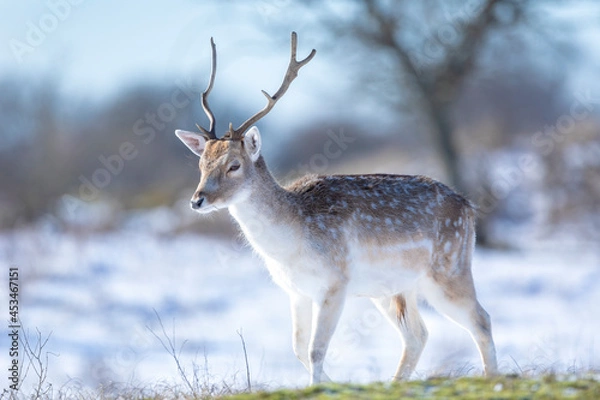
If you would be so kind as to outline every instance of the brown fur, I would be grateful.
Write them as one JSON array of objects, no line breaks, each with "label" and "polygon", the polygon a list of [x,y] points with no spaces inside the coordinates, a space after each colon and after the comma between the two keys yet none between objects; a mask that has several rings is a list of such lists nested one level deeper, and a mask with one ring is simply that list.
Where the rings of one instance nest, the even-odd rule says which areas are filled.
[{"label": "brown fur", "polygon": [[406,319],[407,308],[406,299],[403,295],[399,295],[394,297],[394,299],[396,310],[396,317],[398,322],[401,323],[405,323]]}]

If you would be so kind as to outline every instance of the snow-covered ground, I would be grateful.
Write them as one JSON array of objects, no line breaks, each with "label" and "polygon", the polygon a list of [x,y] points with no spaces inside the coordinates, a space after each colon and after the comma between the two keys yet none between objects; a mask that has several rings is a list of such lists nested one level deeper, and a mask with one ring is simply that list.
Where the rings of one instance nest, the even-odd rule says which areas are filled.
[{"label": "snow-covered ground", "polygon": [[[175,364],[152,333],[162,334],[155,310],[178,349],[185,342],[180,358],[189,373],[194,362],[204,371],[206,357],[210,378],[216,382],[236,376],[244,384],[245,366],[239,330],[243,331],[253,382],[268,387],[306,385],[309,377],[292,353],[289,307],[286,295],[272,283],[260,260],[237,240],[225,240],[191,234],[172,235],[158,234],[133,227],[116,232],[89,235],[63,233],[49,229],[30,228],[0,234],[0,260],[2,264],[0,311],[8,315],[8,266],[18,267],[20,274],[20,316],[33,341],[36,328],[45,336],[52,333],[44,350],[49,351],[48,379],[56,388],[67,382],[93,387],[101,383],[117,382],[141,387],[158,382],[180,382]],[[597,340],[600,327],[600,248],[567,249],[554,248],[530,252],[476,251],[474,274],[481,302],[491,315],[501,369],[505,372],[587,369],[600,367],[600,344]],[[401,340],[367,299],[349,299],[330,349],[327,365],[329,376],[338,381],[388,380],[394,372],[401,352]],[[466,332],[423,304],[423,314],[430,333],[429,340],[414,377],[424,377],[439,373],[462,374],[480,373],[481,367],[475,346]],[[9,365],[7,334],[0,335],[0,364],[3,370]]]}]

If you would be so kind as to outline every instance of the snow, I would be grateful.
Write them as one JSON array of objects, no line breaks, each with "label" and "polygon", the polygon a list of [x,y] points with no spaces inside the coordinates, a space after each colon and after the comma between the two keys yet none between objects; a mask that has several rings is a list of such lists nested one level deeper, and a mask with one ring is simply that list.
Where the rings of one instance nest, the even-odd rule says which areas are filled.
[{"label": "snow", "polygon": [[[258,257],[234,239],[227,240],[187,233],[177,235],[161,233],[159,229],[137,229],[139,216],[134,216],[126,223],[127,229],[95,234],[67,233],[52,229],[26,228],[0,233],[0,261],[5,272],[9,266],[20,268],[20,317],[32,341],[36,329],[51,337],[45,349],[50,352],[48,381],[56,387],[75,383],[89,387],[115,382],[140,387],[158,382],[180,382],[175,364],[149,329],[160,335],[161,329],[155,313],[159,315],[169,336],[175,339],[177,348],[184,344],[180,359],[189,373],[194,363],[203,367],[205,355],[212,379],[217,382],[236,375],[241,383],[245,372],[243,351],[237,331],[241,330],[245,338],[253,382],[264,387],[300,386],[308,384],[308,375],[292,353],[288,297],[271,280]],[[481,303],[491,315],[501,370],[505,373],[584,370],[600,367],[600,351],[595,341],[600,327],[600,312],[595,308],[600,302],[600,253],[597,248],[563,249],[555,248],[513,252],[477,250],[474,262],[474,275]],[[329,376],[338,381],[359,381],[388,380],[394,374],[402,346],[396,333],[367,299],[349,299],[330,348],[326,365]],[[467,333],[423,304],[423,316],[429,331],[429,339],[414,377],[421,378],[436,374],[479,374],[481,366],[475,347]],[[8,366],[7,334],[0,337],[0,365]],[[7,312],[8,293],[2,289],[0,307]],[[7,288],[8,273],[2,273],[0,285]],[[157,219],[166,218],[162,210]]]}]

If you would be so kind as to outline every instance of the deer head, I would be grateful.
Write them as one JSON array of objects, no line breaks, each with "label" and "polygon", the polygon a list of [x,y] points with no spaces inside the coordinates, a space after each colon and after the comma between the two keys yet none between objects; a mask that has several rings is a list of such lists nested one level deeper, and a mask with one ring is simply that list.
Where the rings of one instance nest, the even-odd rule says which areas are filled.
[{"label": "deer head", "polygon": [[235,129],[230,122],[228,130],[222,138],[218,138],[215,132],[215,118],[208,104],[208,97],[213,87],[216,73],[216,46],[211,37],[212,59],[211,75],[207,88],[201,95],[201,104],[209,120],[209,130],[197,125],[200,133],[178,130],[174,133],[191,151],[200,157],[199,166],[201,173],[201,180],[191,200],[191,205],[193,209],[201,213],[208,213],[237,203],[247,198],[255,181],[259,168],[266,168],[260,155],[261,143],[261,137],[257,128],[251,126],[270,112],[276,103],[285,93],[293,80],[297,77],[299,69],[310,61],[316,55],[316,50],[312,50],[308,57],[300,61],[296,60],[297,37],[296,33],[292,31],[291,40],[291,53],[290,62],[282,84],[273,96],[262,90],[267,100],[266,106]]}]

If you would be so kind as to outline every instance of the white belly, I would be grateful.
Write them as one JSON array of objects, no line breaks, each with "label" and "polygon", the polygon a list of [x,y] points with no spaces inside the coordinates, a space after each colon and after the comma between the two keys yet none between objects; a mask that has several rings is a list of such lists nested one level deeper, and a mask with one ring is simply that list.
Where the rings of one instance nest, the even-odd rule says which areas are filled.
[{"label": "white belly", "polygon": [[296,256],[278,260],[263,255],[267,267],[274,281],[285,290],[303,294],[314,299],[322,298],[328,289],[343,282],[347,285],[347,295],[371,297],[388,297],[414,289],[420,278],[424,276],[431,258],[431,247],[430,242],[419,242],[408,245],[396,245],[374,249],[355,247],[346,256],[347,263],[343,275],[340,267],[327,263],[316,254],[307,254],[303,252],[295,252]]},{"label": "white belly", "polygon": [[349,267],[350,278],[348,288],[348,293],[356,296],[379,297],[387,297],[411,290],[424,275],[431,262],[431,258],[433,247],[432,242],[428,240],[421,240],[397,244],[392,244],[384,246],[370,247],[362,246],[358,244],[351,248],[348,258],[350,260]]},{"label": "white belly", "polygon": [[408,238],[404,242],[391,240],[388,244],[379,243],[374,240],[370,243],[354,238],[342,245],[338,244],[337,250],[344,248],[343,253],[335,253],[336,242],[329,243],[331,254],[326,254],[315,249],[305,238],[302,229],[272,222],[268,225],[256,223],[260,229],[238,220],[242,209],[230,207],[233,216],[237,219],[248,240],[264,260],[273,280],[286,291],[304,294],[314,300],[321,298],[332,288],[346,286],[347,295],[374,297],[387,297],[411,290],[430,267],[433,245],[431,241],[422,237]]},{"label": "white belly", "polygon": [[352,276],[348,285],[348,294],[353,296],[376,297],[388,297],[409,291],[415,287],[422,273],[412,270],[400,268],[396,266],[390,265],[381,266],[368,264],[356,264],[352,272]]},{"label": "white belly", "polygon": [[288,292],[299,293],[309,297],[314,300],[322,299],[330,288],[342,281],[340,274],[331,267],[320,262],[314,259],[297,259],[293,260],[289,259],[284,262],[277,261],[268,257],[264,257],[265,263],[274,282]]}]

